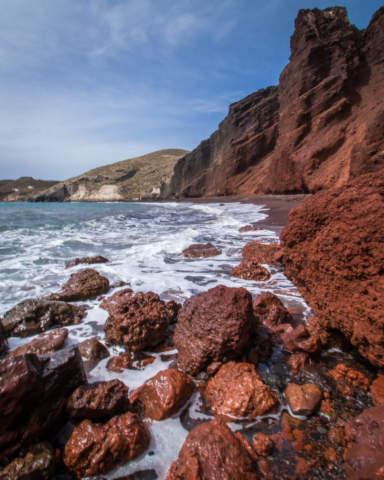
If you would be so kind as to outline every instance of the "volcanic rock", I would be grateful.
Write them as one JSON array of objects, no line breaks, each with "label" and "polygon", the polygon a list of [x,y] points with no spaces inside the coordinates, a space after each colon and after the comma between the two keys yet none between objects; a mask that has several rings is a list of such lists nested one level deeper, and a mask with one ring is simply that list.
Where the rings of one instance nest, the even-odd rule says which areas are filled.
[{"label": "volcanic rock", "polygon": [[177,323],[177,317],[179,312],[182,307],[181,303],[177,303],[173,300],[171,300],[166,303],[166,309],[170,324],[174,324]]},{"label": "volcanic rock", "polygon": [[142,386],[138,388],[130,394],[130,402],[133,404],[138,401],[144,405],[144,417],[159,421],[170,417],[178,412],[182,408],[192,395],[193,387],[193,383],[186,374],[176,369],[170,369],[161,371],[153,377],[146,381]]},{"label": "volcanic rock", "polygon": [[68,336],[68,330],[65,328],[60,328],[41,334],[30,342],[19,347],[9,353],[9,356],[16,356],[23,355],[27,353],[33,353],[37,355],[53,353],[62,348]]},{"label": "volcanic rock", "polygon": [[86,380],[80,353],[76,347],[72,347],[47,355],[42,355],[38,357],[34,354],[27,354],[16,357],[9,357],[0,361],[0,410],[2,414],[2,420],[0,424],[0,457],[10,455],[23,445],[27,445],[34,440],[61,426],[66,400],[76,388],[83,384]]},{"label": "volcanic rock", "polygon": [[158,295],[152,292],[145,293],[139,292],[133,295],[131,289],[127,289],[122,291],[117,292],[102,303],[101,307],[108,311],[109,315],[104,327],[106,342],[109,346],[115,344],[124,346],[128,350],[136,351],[150,347],[154,347],[160,343],[165,339],[166,332],[168,325],[168,317],[165,303],[160,299]]},{"label": "volcanic rock", "polygon": [[288,311],[284,306],[278,297],[272,293],[267,291],[268,292],[263,292],[256,297],[253,303],[254,314],[261,324],[271,327],[276,326],[280,324],[284,324],[291,323],[293,320],[291,315]]},{"label": "volcanic rock", "polygon": [[109,356],[110,356],[109,350],[99,341],[98,341],[96,337],[92,337],[78,344],[77,346],[84,361],[92,363],[94,366],[101,360]]},{"label": "volcanic rock", "polygon": [[313,336],[319,336],[323,348],[326,349],[336,348],[342,351],[347,351],[351,350],[352,346],[345,336],[339,331],[334,329],[324,329],[318,319],[314,316],[310,316],[307,320],[307,324],[306,327],[309,333]]},{"label": "volcanic rock", "polygon": [[340,446],[345,447],[347,444],[345,433],[343,428],[339,427],[332,427],[328,432],[328,439],[336,448]]},{"label": "volcanic rock", "polygon": [[200,258],[202,257],[207,258],[217,256],[221,254],[222,252],[210,243],[205,244],[194,244],[182,251],[183,256],[189,258]]},{"label": "volcanic rock", "polygon": [[99,255],[99,256],[92,257],[76,258],[70,262],[66,265],[65,269],[71,268],[80,264],[96,264],[105,263],[109,262],[109,260]]},{"label": "volcanic rock", "polygon": [[94,269],[88,268],[72,274],[69,280],[61,287],[61,291],[52,294],[46,299],[51,300],[55,300],[71,302],[86,300],[93,298],[108,292],[110,288],[109,282],[107,278],[102,276]]},{"label": "volcanic rock", "polygon": [[354,386],[362,389],[368,392],[370,385],[370,383],[366,376],[362,373],[347,367],[345,364],[339,364],[333,369],[326,373],[337,381],[344,380],[348,381],[350,383]]},{"label": "volcanic rock", "polygon": [[239,265],[234,267],[230,272],[231,275],[245,280],[266,281],[272,276],[269,271],[258,263],[254,261],[247,260],[243,260]]},{"label": "volcanic rock", "polygon": [[125,369],[129,369],[131,368],[134,361],[134,357],[132,353],[128,352],[117,356],[110,359],[107,364],[106,367],[109,372],[122,373]]},{"label": "volcanic rock", "polygon": [[113,418],[103,425],[96,424],[92,424],[89,420],[85,420],[75,427],[65,447],[63,460],[66,466],[80,477],[107,473],[117,465],[126,463],[136,458],[144,452],[148,447],[150,443],[150,434],[147,428],[138,415],[128,412],[124,414]]},{"label": "volcanic rock", "polygon": [[384,375],[379,375],[378,378],[373,381],[370,388],[370,394],[372,398],[374,405],[384,405]]},{"label": "volcanic rock", "polygon": [[253,225],[248,225],[241,227],[238,231],[240,232],[238,233],[243,233],[252,231],[256,231],[261,230],[261,228],[252,226]]},{"label": "volcanic rock", "polygon": [[115,379],[110,381],[95,382],[91,384],[86,384],[77,388],[68,399],[66,405],[66,410],[70,420],[74,423],[78,423],[86,419],[92,420],[102,418],[114,416],[118,414],[125,413],[128,409],[130,404],[128,397],[128,387],[119,380]]},{"label": "volcanic rock", "polygon": [[274,255],[280,248],[280,244],[266,244],[262,243],[258,240],[249,242],[243,247],[242,251],[242,255],[244,259],[256,262],[260,264],[274,264]]},{"label": "volcanic rock", "polygon": [[246,363],[241,363],[229,362],[221,367],[219,371],[208,383],[205,393],[206,400],[215,415],[252,418],[262,415],[274,409],[278,403],[276,396],[261,380],[254,366]]},{"label": "volcanic rock", "polygon": [[272,327],[272,329],[281,339],[287,349],[293,352],[298,351],[302,351],[308,353],[314,353],[318,352],[321,348],[321,343],[320,339],[318,335],[310,335],[309,331],[302,325],[298,325],[295,329],[289,324],[282,324],[276,327]]},{"label": "volcanic rock", "polygon": [[173,339],[178,352],[178,366],[188,374],[194,375],[208,366],[211,362],[222,362],[224,357],[235,359],[243,355],[248,349],[250,345],[250,336],[257,326],[253,311],[251,294],[243,288],[231,288],[221,285],[204,292],[200,293],[186,300],[178,316],[178,321]]},{"label": "volcanic rock", "polygon": [[173,462],[166,476],[166,480],[185,480],[189,479],[214,480],[258,480],[255,465],[252,459],[240,440],[236,437],[225,423],[217,419],[196,426],[190,433],[189,433],[179,453],[178,459]]},{"label": "volcanic rock", "polygon": [[8,344],[5,330],[2,323],[1,318],[0,320],[0,357],[9,349],[9,345]]},{"label": "volcanic rock", "polygon": [[274,447],[274,443],[270,436],[266,435],[261,432],[260,432],[253,436],[253,446],[255,450],[258,455],[266,457],[272,453]]},{"label": "volcanic rock", "polygon": [[4,314],[2,322],[7,337],[14,336],[26,337],[43,332],[55,325],[67,326],[81,323],[82,318],[86,315],[86,308],[73,305],[62,302],[42,300],[29,299],[22,302]]},{"label": "volcanic rock", "polygon": [[291,355],[286,362],[291,368],[292,373],[295,373],[299,371],[306,366],[310,366],[314,364],[313,360],[309,357],[309,355],[303,352],[302,352]]},{"label": "volcanic rock", "polygon": [[346,430],[347,439],[352,445],[346,450],[344,467],[348,479],[353,480],[377,480],[382,478],[384,463],[384,406],[380,405],[363,411],[363,413],[354,419],[347,425]]},{"label": "volcanic rock", "polygon": [[25,456],[20,456],[12,461],[4,470],[0,471],[0,480],[51,480],[53,477],[53,472],[55,464],[55,458],[53,448],[49,442],[41,442],[36,444],[27,452]]},{"label": "volcanic rock", "polygon": [[381,274],[381,267],[384,263],[384,246],[382,240],[384,233],[384,170],[376,174],[365,175],[342,187],[325,192],[321,192],[307,199],[304,204],[290,213],[288,226],[282,231],[281,238],[285,251],[285,273],[294,282],[307,303],[312,309],[322,328],[341,331],[353,345],[357,347],[360,354],[379,367],[384,367],[384,322],[382,314],[384,307],[384,280]]},{"label": "volcanic rock", "polygon": [[292,383],[287,386],[285,392],[285,396],[288,404],[292,412],[297,415],[310,415],[319,409],[323,395],[322,390],[317,385],[311,384],[299,385]]}]

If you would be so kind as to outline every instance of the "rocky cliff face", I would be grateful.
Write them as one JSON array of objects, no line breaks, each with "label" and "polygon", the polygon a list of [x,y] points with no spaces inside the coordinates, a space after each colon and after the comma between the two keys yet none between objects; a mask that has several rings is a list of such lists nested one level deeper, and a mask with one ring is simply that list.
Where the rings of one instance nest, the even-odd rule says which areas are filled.
[{"label": "rocky cliff face", "polygon": [[349,23],[345,7],[336,7],[323,10],[300,10],[295,23],[295,31],[291,39],[291,55],[289,63],[280,76],[279,86],[261,90],[230,106],[229,113],[215,133],[177,163],[170,184],[162,189],[162,196],[202,196],[271,193],[306,193],[341,185],[363,173],[375,172],[384,167],[384,50],[383,46],[384,6],[374,14],[368,27],[361,31]]},{"label": "rocky cliff face", "polygon": [[178,159],[189,152],[179,149],[169,149],[155,152],[144,156],[126,160],[91,170],[77,177],[72,178],[60,183],[38,195],[31,198],[30,201],[37,202],[89,201],[121,201],[158,198],[160,191],[160,185],[169,182],[173,168]]},{"label": "rocky cliff face", "polygon": [[22,177],[17,180],[0,180],[0,201],[9,202],[17,202],[26,201],[31,198],[53,186],[59,183],[58,181],[52,181],[36,180],[31,177]]}]

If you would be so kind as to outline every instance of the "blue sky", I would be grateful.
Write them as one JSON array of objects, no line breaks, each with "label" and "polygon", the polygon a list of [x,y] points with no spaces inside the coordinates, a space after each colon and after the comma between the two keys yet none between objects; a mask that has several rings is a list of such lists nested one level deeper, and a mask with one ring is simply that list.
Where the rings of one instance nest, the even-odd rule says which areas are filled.
[{"label": "blue sky", "polygon": [[[281,0],[96,0],[0,0],[0,179],[24,176],[46,179],[65,179],[95,167],[165,148],[179,148],[192,149],[215,130],[228,111],[228,105],[261,88],[277,84],[280,72],[288,62],[290,37],[293,32],[295,16],[300,8],[324,8],[336,5],[331,1]],[[350,21],[360,28],[366,28],[372,15],[382,5],[382,0],[345,0],[340,4],[347,7]]]}]

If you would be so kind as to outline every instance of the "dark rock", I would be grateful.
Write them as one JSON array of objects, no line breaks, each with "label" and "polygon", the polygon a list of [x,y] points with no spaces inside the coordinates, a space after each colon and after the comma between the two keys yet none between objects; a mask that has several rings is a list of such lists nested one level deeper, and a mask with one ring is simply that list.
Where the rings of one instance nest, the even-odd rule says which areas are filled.
[{"label": "dark rock", "polygon": [[96,424],[92,424],[89,420],[85,420],[75,427],[65,447],[63,460],[66,466],[80,477],[107,473],[117,465],[126,463],[140,456],[148,447],[150,443],[150,434],[147,428],[138,415],[128,412],[124,414],[113,418],[103,425]]},{"label": "dark rock", "polygon": [[109,315],[104,327],[106,342],[109,345],[117,344],[122,345],[128,350],[136,351],[150,347],[154,347],[164,340],[169,322],[165,303],[160,299],[158,295],[151,292],[145,293],[139,292],[133,295],[131,289],[127,289],[122,291],[117,292],[102,303],[101,307],[107,310]]},{"label": "dark rock", "polygon": [[12,461],[4,470],[0,471],[0,480],[51,480],[53,477],[53,472],[55,465],[55,458],[53,448],[49,442],[40,442],[31,447],[27,453],[23,456],[20,456]]},{"label": "dark rock", "polygon": [[254,261],[247,260],[243,260],[239,265],[231,269],[230,274],[233,276],[246,280],[263,281],[267,281],[271,276],[270,272],[266,268],[262,266],[258,263]]},{"label": "dark rock", "polygon": [[68,330],[65,328],[60,328],[41,334],[30,342],[19,347],[9,353],[9,356],[16,356],[23,355],[27,353],[33,353],[37,355],[47,354],[55,352],[63,348],[65,342],[68,336]]},{"label": "dark rock", "polygon": [[272,293],[267,291],[268,292],[263,292],[257,296],[253,302],[253,307],[255,316],[257,317],[260,323],[270,327],[293,322],[292,316],[284,306],[278,297]]},{"label": "dark rock", "polygon": [[261,230],[261,228],[252,226],[253,225],[248,225],[241,227],[238,231],[240,232],[238,233],[243,233],[252,231],[256,231]]},{"label": "dark rock", "polygon": [[176,369],[168,369],[160,372],[145,382],[142,386],[138,388],[130,394],[130,400],[133,405],[139,401],[144,407],[144,417],[158,421],[166,419],[177,413],[186,403],[192,395],[193,387],[193,383],[186,374]]},{"label": "dark rock", "polygon": [[205,258],[214,257],[220,255],[222,252],[210,243],[205,244],[194,244],[189,247],[182,252],[183,256],[189,258]]},{"label": "dark rock", "polygon": [[129,282],[121,281],[117,281],[113,283],[110,286],[111,289],[119,288],[120,287],[129,286],[130,284]]},{"label": "dark rock", "polygon": [[0,320],[0,357],[9,349],[9,345],[8,344],[5,330],[2,323],[1,318]]},{"label": "dark rock", "polygon": [[70,262],[66,265],[65,269],[71,268],[80,264],[96,264],[105,263],[109,262],[109,260],[99,255],[99,256],[92,257],[76,258]]},{"label": "dark rock", "polygon": [[196,426],[188,435],[179,453],[179,457],[171,466],[166,476],[166,480],[208,479],[213,480],[259,480],[254,463],[243,443],[236,437],[225,423],[217,419]]},{"label": "dark rock", "polygon": [[297,353],[290,356],[287,360],[287,364],[291,367],[292,373],[296,373],[302,369],[306,366],[311,366],[315,363],[313,361],[309,356],[309,355],[303,352],[299,353]]},{"label": "dark rock", "polygon": [[292,383],[288,385],[285,391],[285,396],[288,404],[292,412],[297,415],[310,415],[320,408],[323,394],[322,390],[317,385],[311,384],[299,385]]},{"label": "dark rock", "polygon": [[284,388],[284,385],[282,381],[278,375],[271,373],[266,373],[261,376],[261,379],[265,385],[266,385],[273,390],[282,392]]},{"label": "dark rock", "polygon": [[14,336],[26,337],[43,332],[55,325],[67,326],[81,323],[82,318],[86,315],[86,308],[68,304],[63,302],[29,299],[20,303],[15,307],[4,314],[2,321],[7,337]]},{"label": "dark rock", "polygon": [[186,300],[182,309],[180,310],[174,336],[174,342],[178,352],[178,363],[180,368],[188,374],[196,374],[213,362],[223,361],[223,357],[234,359],[240,357],[250,347],[250,337],[257,325],[253,312],[251,294],[243,288],[231,288],[220,285],[214,288],[196,295]]},{"label": "dark rock", "polygon": [[110,354],[108,348],[99,341],[98,341],[96,337],[92,337],[78,344],[77,346],[84,361],[90,363],[95,366],[96,366],[99,361],[111,355]]},{"label": "dark rock", "polygon": [[317,368],[313,366],[306,366],[295,375],[292,380],[300,384],[304,384],[311,383],[317,385],[323,392],[332,393],[336,393],[336,384],[334,380],[330,377],[326,375]]},{"label": "dark rock", "polygon": [[173,300],[171,300],[166,303],[166,308],[170,324],[174,324],[177,323],[177,317],[179,312],[182,307],[181,303],[177,303]]},{"label": "dark rock", "polygon": [[70,420],[74,423],[78,423],[86,419],[93,420],[112,416],[126,412],[130,405],[128,397],[128,388],[124,383],[116,379],[109,381],[95,382],[91,384],[86,384],[77,388],[68,399],[66,406],[66,410]]}]

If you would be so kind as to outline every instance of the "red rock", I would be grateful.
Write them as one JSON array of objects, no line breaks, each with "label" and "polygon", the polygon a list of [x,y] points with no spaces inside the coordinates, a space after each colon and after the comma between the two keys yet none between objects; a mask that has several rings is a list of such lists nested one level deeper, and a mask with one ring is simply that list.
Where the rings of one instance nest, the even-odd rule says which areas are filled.
[{"label": "red rock", "polygon": [[129,352],[112,358],[107,363],[106,367],[108,371],[118,373],[122,373],[125,369],[129,369],[131,368],[134,361],[134,357],[132,353]]},{"label": "red rock", "polygon": [[262,243],[258,239],[247,243],[242,250],[242,255],[245,260],[253,261],[260,264],[274,264],[274,255],[280,248],[279,244],[275,243],[269,244]]},{"label": "red rock", "polygon": [[345,433],[343,428],[339,427],[332,427],[328,432],[328,439],[333,445],[336,448],[340,446],[344,448],[347,444]]},{"label": "red rock", "polygon": [[270,272],[264,267],[254,261],[247,260],[243,260],[239,265],[234,267],[230,272],[231,275],[245,280],[264,281],[268,280],[271,276]]},{"label": "red rock", "polygon": [[363,413],[354,419],[347,425],[346,430],[347,438],[351,445],[345,452],[345,461],[344,468],[348,479],[353,480],[376,480],[379,478],[384,465],[384,406],[382,405],[364,410]]},{"label": "red rock", "polygon": [[261,432],[260,432],[253,436],[253,446],[255,450],[258,455],[266,457],[272,453],[274,447],[274,443],[272,439],[267,435],[266,435]]},{"label": "red rock", "polygon": [[108,381],[95,382],[91,384],[86,384],[77,388],[68,399],[66,405],[66,409],[68,416],[73,423],[78,423],[86,419],[92,420],[107,417],[111,417],[126,412],[130,405],[128,397],[128,388],[124,383],[116,379]]},{"label": "red rock", "polygon": [[286,362],[291,368],[292,373],[296,373],[297,372],[306,366],[310,366],[314,364],[313,360],[309,357],[309,355],[303,352],[299,353],[294,354],[288,358],[287,362]]},{"label": "red rock", "polygon": [[268,292],[263,292],[257,296],[253,302],[253,307],[255,316],[259,319],[259,323],[270,327],[275,326],[282,324],[291,323],[293,320],[291,315],[288,311],[284,306],[278,297],[272,293],[267,291]]},{"label": "red rock", "polygon": [[370,394],[372,398],[374,405],[384,405],[384,375],[379,375],[378,378],[373,381],[370,388]]},{"label": "red rock", "polygon": [[110,355],[109,351],[102,343],[98,341],[96,337],[92,337],[78,344],[77,346],[83,359],[89,362],[96,363]]},{"label": "red rock", "polygon": [[213,480],[258,480],[254,463],[240,440],[233,434],[228,426],[222,421],[216,419],[197,426],[189,433],[179,453],[179,457],[171,466],[166,476],[166,480],[196,480],[200,479]]},{"label": "red rock", "polygon": [[243,233],[252,231],[256,231],[261,230],[261,228],[252,226],[253,225],[248,225],[241,227],[238,231],[240,232],[238,233]]},{"label": "red rock", "polygon": [[278,403],[276,396],[261,380],[254,366],[246,363],[241,363],[229,362],[221,367],[219,371],[208,383],[205,393],[206,400],[215,415],[224,416],[253,418],[262,415],[275,409]]},{"label": "red rock", "polygon": [[94,269],[88,268],[72,274],[69,280],[61,287],[61,291],[50,295],[45,299],[50,300],[54,300],[72,302],[87,300],[98,296],[108,292],[110,288],[108,279],[102,276]]},{"label": "red rock", "polygon": [[234,434],[236,438],[237,438],[248,453],[250,457],[253,461],[257,461],[258,457],[255,451],[250,444],[240,432],[235,432]]},{"label": "red rock", "polygon": [[53,476],[55,464],[55,458],[53,449],[50,443],[46,442],[41,442],[32,446],[27,453],[15,459],[7,465],[7,467],[0,471],[0,479],[3,480],[51,480]]},{"label": "red rock", "polygon": [[164,301],[160,300],[159,296],[151,292],[145,293],[139,292],[132,296],[132,290],[129,289],[117,292],[102,303],[101,308],[108,310],[109,316],[104,326],[105,336],[107,345],[123,345],[127,350],[138,351],[149,347],[153,347],[162,342],[165,338],[166,332],[168,325],[168,317]]},{"label": "red rock", "polygon": [[177,317],[179,312],[182,307],[181,303],[177,303],[173,300],[171,300],[166,303],[166,309],[169,320],[169,323],[172,324],[177,323]]},{"label": "red rock", "polygon": [[205,244],[194,244],[190,246],[186,249],[182,251],[183,256],[189,258],[205,258],[214,257],[220,255],[222,251],[218,249],[210,243]]},{"label": "red rock", "polygon": [[320,407],[323,395],[321,389],[317,385],[311,384],[299,385],[292,383],[287,386],[285,392],[285,396],[288,404],[292,412],[297,415],[306,415],[308,416],[315,412]]},{"label": "red rock", "polygon": [[337,453],[334,448],[330,447],[326,450],[326,451],[324,455],[325,458],[328,462],[335,463],[337,459]]},{"label": "red rock", "polygon": [[309,353],[314,353],[318,352],[321,348],[321,342],[319,336],[315,335],[312,336],[304,326],[300,325],[295,328],[288,324],[282,324],[276,327],[272,327],[272,329],[275,333],[279,335],[286,348],[292,352],[297,351],[301,351]]},{"label": "red rock", "polygon": [[89,420],[85,420],[75,427],[65,447],[63,460],[67,468],[75,472],[79,477],[83,477],[107,473],[117,465],[126,463],[136,458],[144,452],[148,447],[150,443],[150,434],[147,428],[138,415],[129,412],[113,418],[103,425],[96,424],[92,424]]},{"label": "red rock", "polygon": [[319,410],[323,413],[326,414],[334,413],[335,411],[332,405],[332,402],[328,399],[324,400],[322,400]]},{"label": "red rock", "polygon": [[307,320],[307,324],[306,327],[309,333],[313,336],[318,336],[320,339],[323,348],[328,349],[334,348],[338,349],[342,351],[347,351],[351,349],[351,344],[344,335],[340,332],[334,329],[324,329],[318,319],[314,316],[310,316]]},{"label": "red rock", "polygon": [[169,369],[161,371],[153,377],[146,381],[142,386],[138,388],[130,394],[130,399],[131,403],[140,402],[144,407],[144,417],[159,421],[166,419],[177,413],[182,408],[192,395],[193,387],[193,383],[186,374],[176,369]]},{"label": "red rock", "polygon": [[269,463],[267,459],[266,458],[262,458],[258,460],[257,464],[261,474],[265,477],[269,477],[270,473]]},{"label": "red rock", "polygon": [[76,258],[68,263],[65,268],[67,268],[65,269],[71,268],[80,264],[96,264],[105,263],[109,262],[109,260],[99,255],[99,256],[92,257]]},{"label": "red rock", "polygon": [[333,369],[326,373],[337,381],[346,380],[354,386],[362,389],[368,392],[370,385],[370,383],[366,376],[362,373],[347,367],[345,364],[339,364]]},{"label": "red rock", "polygon": [[63,348],[65,342],[68,336],[68,330],[65,328],[60,328],[41,334],[30,342],[19,347],[9,353],[9,356],[14,356],[23,355],[27,353],[33,353],[37,355],[46,354],[52,353]]},{"label": "red rock", "polygon": [[174,342],[178,352],[178,363],[180,368],[187,373],[194,375],[208,366],[211,362],[221,362],[223,358],[234,359],[240,357],[250,347],[250,335],[255,329],[257,324],[253,314],[251,294],[243,288],[231,288],[220,285],[214,288],[196,295],[186,300],[182,309],[180,310],[174,336]]},{"label": "red rock", "polygon": [[219,370],[223,364],[221,363],[223,362],[212,362],[207,368],[207,374],[212,376],[216,374]]},{"label": "red rock", "polygon": [[301,475],[305,475],[308,472],[309,466],[304,458],[300,457],[295,457],[295,459],[297,462],[295,469],[295,474]]}]

